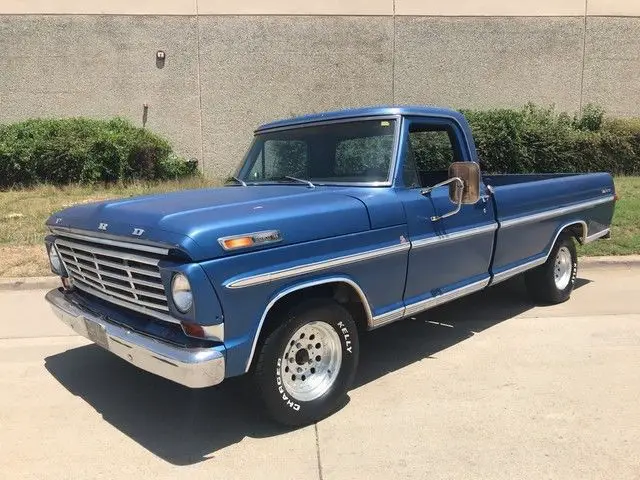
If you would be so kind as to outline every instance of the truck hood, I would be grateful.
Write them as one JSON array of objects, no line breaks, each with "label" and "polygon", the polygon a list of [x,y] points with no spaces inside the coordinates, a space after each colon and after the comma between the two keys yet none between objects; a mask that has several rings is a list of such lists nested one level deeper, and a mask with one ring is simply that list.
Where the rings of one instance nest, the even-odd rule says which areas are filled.
[{"label": "truck hood", "polygon": [[224,251],[218,242],[218,238],[268,230],[279,230],[283,240],[270,247],[291,244],[365,231],[370,228],[369,214],[363,202],[341,192],[339,187],[319,187],[312,189],[305,186],[289,185],[230,187],[184,191],[94,203],[74,206],[50,216],[47,226],[85,231],[87,235],[115,235],[133,241],[159,243],[182,250],[196,261],[237,253]]}]

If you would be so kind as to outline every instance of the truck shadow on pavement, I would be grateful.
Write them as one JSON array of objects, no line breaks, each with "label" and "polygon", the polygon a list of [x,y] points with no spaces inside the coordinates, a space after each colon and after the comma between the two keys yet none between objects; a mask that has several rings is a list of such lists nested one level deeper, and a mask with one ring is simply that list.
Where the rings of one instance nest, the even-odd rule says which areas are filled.
[{"label": "truck shadow on pavement", "polygon": [[[189,465],[215,457],[216,452],[241,441],[246,437],[263,438],[278,435],[289,431],[269,421],[254,399],[250,382],[243,378],[231,379],[216,387],[200,390],[192,390],[143,371],[113,356],[93,344],[47,357],[45,367],[69,392],[80,397],[104,417],[107,422],[162,459],[175,465]],[[357,388],[413,363],[431,358],[437,353],[470,337],[476,333],[520,314],[535,306],[528,298],[520,279],[514,279],[496,287],[418,315],[415,320],[405,320],[362,336],[359,371],[353,388]],[[577,279],[576,288],[585,285],[589,280]]]}]

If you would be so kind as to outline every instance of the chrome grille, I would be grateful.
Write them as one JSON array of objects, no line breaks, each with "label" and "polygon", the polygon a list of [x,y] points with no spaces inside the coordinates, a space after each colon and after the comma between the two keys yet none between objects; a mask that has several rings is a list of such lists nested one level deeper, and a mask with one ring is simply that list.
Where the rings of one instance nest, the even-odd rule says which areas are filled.
[{"label": "chrome grille", "polygon": [[76,287],[110,302],[157,316],[161,312],[168,312],[167,299],[162,282],[158,266],[162,256],[139,251],[125,246],[114,247],[100,242],[69,237],[60,236],[54,241],[64,264]]}]

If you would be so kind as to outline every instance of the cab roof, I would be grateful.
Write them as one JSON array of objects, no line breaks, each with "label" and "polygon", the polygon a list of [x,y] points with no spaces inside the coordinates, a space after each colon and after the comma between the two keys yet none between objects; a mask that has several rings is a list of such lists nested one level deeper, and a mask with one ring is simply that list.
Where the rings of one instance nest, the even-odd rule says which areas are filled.
[{"label": "cab roof", "polygon": [[256,133],[267,130],[319,122],[347,119],[356,119],[360,118],[399,115],[416,116],[439,117],[453,118],[464,125],[466,124],[462,114],[452,109],[432,106],[377,106],[370,107],[347,109],[311,114],[270,122],[262,125],[256,129]]}]

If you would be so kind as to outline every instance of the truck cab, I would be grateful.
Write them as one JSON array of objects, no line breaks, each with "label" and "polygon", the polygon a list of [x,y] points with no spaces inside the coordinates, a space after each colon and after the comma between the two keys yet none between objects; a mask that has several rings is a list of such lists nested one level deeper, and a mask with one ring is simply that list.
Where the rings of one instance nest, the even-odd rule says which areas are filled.
[{"label": "truck cab", "polygon": [[251,374],[267,411],[277,420],[290,425],[308,424],[331,413],[353,381],[358,360],[360,334],[477,291],[524,272],[531,295],[539,302],[556,303],[568,300],[577,274],[576,242],[585,243],[609,236],[615,197],[612,177],[608,174],[486,175],[480,170],[472,133],[463,115],[452,110],[432,107],[378,107],[322,113],[274,122],[258,127],[243,162],[224,187],[134,198],[73,207],[53,215],[47,222],[51,234],[45,238],[53,272],[61,276],[63,286],[46,294],[57,315],[80,334],[139,367],[193,388],[216,385],[228,377]]}]

